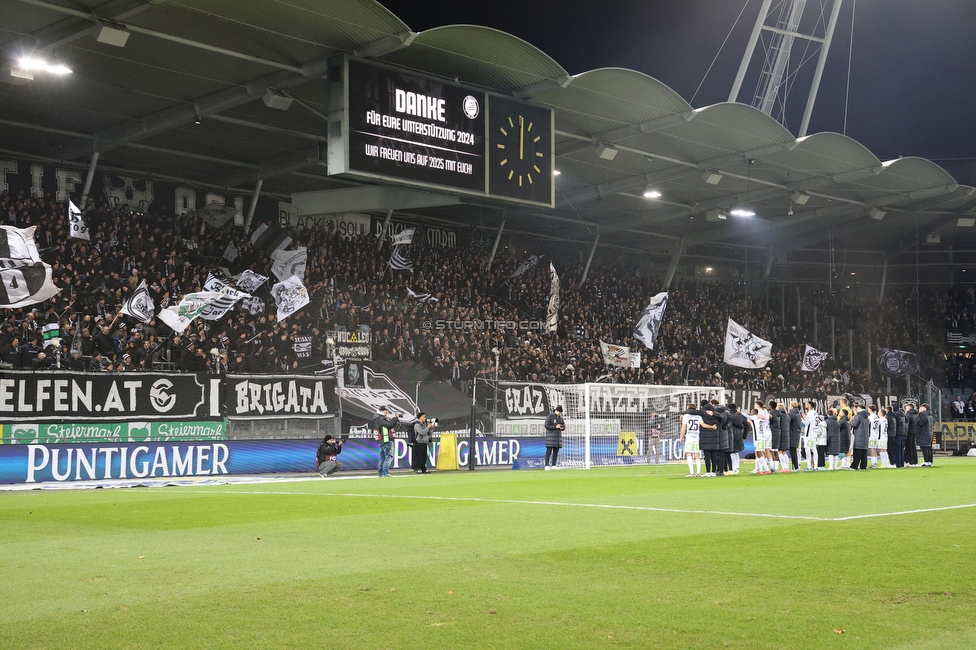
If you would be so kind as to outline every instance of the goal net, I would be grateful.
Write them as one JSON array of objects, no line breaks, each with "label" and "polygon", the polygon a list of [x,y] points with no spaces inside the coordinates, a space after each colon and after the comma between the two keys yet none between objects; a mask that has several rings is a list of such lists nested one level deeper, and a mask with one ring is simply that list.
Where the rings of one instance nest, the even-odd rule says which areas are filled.
[{"label": "goal net", "polygon": [[544,421],[552,409],[562,405],[565,427],[557,466],[584,468],[600,466],[662,463],[683,458],[683,447],[678,441],[681,414],[689,404],[699,404],[701,400],[717,399],[725,403],[725,390],[720,387],[671,386],[590,383],[586,384],[551,384],[500,382],[494,429],[495,435],[545,438]]}]

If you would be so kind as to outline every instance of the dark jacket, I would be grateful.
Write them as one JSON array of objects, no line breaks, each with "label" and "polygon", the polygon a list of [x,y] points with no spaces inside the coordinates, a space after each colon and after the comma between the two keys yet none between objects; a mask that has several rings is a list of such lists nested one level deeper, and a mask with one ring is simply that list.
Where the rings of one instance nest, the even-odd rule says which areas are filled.
[{"label": "dark jacket", "polygon": [[918,432],[917,424],[917,420],[919,413],[919,411],[913,408],[906,412],[905,416],[906,422],[906,431],[908,437],[916,436]]},{"label": "dark jacket", "polygon": [[780,409],[780,445],[779,449],[785,449],[790,446],[792,425],[790,414],[784,410],[786,409]]},{"label": "dark jacket", "polygon": [[545,422],[546,436],[546,447],[551,448],[562,448],[561,436],[564,429],[557,428],[558,425],[566,426],[562,417],[554,412],[547,417]]},{"label": "dark jacket", "polygon": [[714,411],[710,408],[707,410],[689,410],[685,413],[702,416],[703,425],[709,425],[714,427],[702,426],[700,434],[700,446],[702,450],[708,450],[717,451],[721,449],[720,433],[718,428],[721,424],[721,419],[717,417]]},{"label": "dark jacket", "polygon": [[782,413],[777,409],[771,409],[768,411],[769,415],[769,424],[771,436],[771,449],[782,449],[781,440],[782,432],[781,423]]},{"label": "dark jacket", "polygon": [[850,452],[851,438],[850,421],[846,414],[841,414],[838,421],[840,431],[839,444],[840,445],[838,453],[842,453],[846,454]]},{"label": "dark jacket", "polygon": [[836,416],[828,415],[825,421],[827,433],[827,454],[835,456],[841,453],[846,453],[848,449],[847,445],[843,444],[841,433],[841,426]]},{"label": "dark jacket", "polygon": [[860,450],[867,450],[870,433],[870,422],[868,418],[868,411],[862,408],[854,417],[851,421],[851,427],[854,438],[854,448]]},{"label": "dark jacket", "polygon": [[395,439],[395,429],[399,422],[398,418],[390,416],[385,416],[379,411],[374,417],[372,421],[373,424],[374,436],[377,442],[384,442],[385,437],[387,442]]},{"label": "dark jacket", "polygon": [[719,449],[723,451],[731,451],[733,447],[731,431],[729,427],[731,415],[725,407],[721,405],[714,405],[712,408],[713,415],[719,420]]},{"label": "dark jacket", "polygon": [[931,447],[933,443],[933,420],[928,411],[919,411],[917,419],[917,430],[916,443],[921,447]]},{"label": "dark jacket", "polygon": [[789,448],[798,448],[804,427],[803,421],[803,417],[797,408],[792,408],[789,413],[790,425]]},{"label": "dark jacket", "polygon": [[[896,424],[894,436],[904,436],[907,434],[906,419],[905,412],[900,408],[899,408],[893,412]],[[892,434],[889,430],[889,436]]]},{"label": "dark jacket", "polygon": [[887,433],[889,440],[894,438],[897,434],[897,420],[893,412],[889,410],[885,417],[887,424]]},{"label": "dark jacket", "polygon": [[337,456],[342,452],[342,446],[333,440],[332,442],[327,441],[323,441],[318,448],[316,456],[316,466],[317,466],[326,461],[335,461]]},{"label": "dark jacket", "polygon": [[744,450],[744,441],[745,437],[748,432],[748,420],[746,416],[741,413],[737,412],[731,415],[729,426],[732,436],[733,452],[737,453]]}]

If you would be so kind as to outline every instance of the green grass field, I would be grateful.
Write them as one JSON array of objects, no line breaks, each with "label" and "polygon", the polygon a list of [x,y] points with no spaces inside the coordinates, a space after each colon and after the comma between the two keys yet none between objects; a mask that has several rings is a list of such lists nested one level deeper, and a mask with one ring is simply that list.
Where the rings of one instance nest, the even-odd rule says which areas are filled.
[{"label": "green grass field", "polygon": [[938,459],[936,468],[687,479],[684,465],[542,472],[466,471],[390,479],[324,480],[179,488],[0,493],[0,581],[3,597],[0,648],[17,648],[971,648],[976,647],[976,507],[946,508],[976,504],[976,459]]}]

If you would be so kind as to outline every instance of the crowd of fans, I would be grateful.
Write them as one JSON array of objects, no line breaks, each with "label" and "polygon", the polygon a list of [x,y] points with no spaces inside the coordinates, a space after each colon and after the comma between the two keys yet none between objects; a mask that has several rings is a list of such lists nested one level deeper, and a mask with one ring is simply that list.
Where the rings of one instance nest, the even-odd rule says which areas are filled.
[{"label": "crowd of fans", "polygon": [[[749,298],[740,283],[678,278],[672,285],[667,309],[655,350],[647,350],[631,333],[649,298],[662,289],[659,279],[609,265],[593,267],[580,287],[583,265],[554,260],[561,282],[559,331],[546,333],[544,323],[550,291],[549,258],[513,278],[521,260],[503,251],[490,264],[487,250],[431,248],[418,236],[406,252],[414,262],[411,272],[389,269],[390,245],[379,246],[372,234],[345,240],[331,230],[301,230],[292,244],[309,248],[305,281],[312,303],[278,323],[269,291],[274,277],[260,290],[267,308],[256,315],[239,308],[217,322],[197,318],[183,334],[176,334],[156,319],[144,324],[119,314],[120,305],[145,280],[157,310],[177,303],[183,294],[201,290],[211,267],[224,266],[233,274],[248,269],[270,277],[270,259],[253,247],[247,234],[231,225],[214,230],[195,217],[173,218],[154,211],[143,215],[92,197],[83,208],[92,241],[69,239],[64,205],[44,198],[0,194],[0,215],[8,225],[37,227],[36,242],[62,291],[56,299],[24,309],[6,309],[0,328],[0,360],[5,368],[122,371],[158,369],[219,373],[310,372],[331,357],[325,340],[333,329],[370,327],[373,360],[421,363],[438,381],[495,377],[497,359],[499,379],[548,382],[602,381],[725,386],[774,392],[870,392],[881,388],[880,377],[846,367],[846,336],[834,362],[827,360],[821,372],[800,372],[804,344],[812,342],[810,313],[800,327],[783,324],[779,309]],[[847,295],[822,292],[807,299],[819,307],[821,329],[832,315],[856,333],[856,350],[871,344],[914,351],[919,347],[922,330],[913,293],[895,293],[868,308]],[[762,370],[745,370],[723,364],[726,323],[730,317],[774,344],[773,360]],[[601,340],[643,352],[641,367],[624,369],[605,366],[599,344]],[[924,296],[924,313],[938,313],[946,294]],[[924,368],[933,378],[945,371],[934,353]],[[295,352],[294,338],[312,335],[311,351]],[[47,323],[59,323],[58,342],[42,338]],[[239,255],[233,262],[221,257],[231,241]],[[974,319],[971,303],[959,313]],[[432,297],[428,300],[410,297],[407,290]]]}]

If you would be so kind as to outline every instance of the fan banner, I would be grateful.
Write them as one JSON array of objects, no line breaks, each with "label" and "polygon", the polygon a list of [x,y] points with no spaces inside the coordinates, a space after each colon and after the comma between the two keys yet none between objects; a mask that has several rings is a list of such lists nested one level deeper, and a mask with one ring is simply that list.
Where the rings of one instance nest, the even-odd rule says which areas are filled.
[{"label": "fan banner", "polygon": [[650,302],[643,312],[635,328],[633,335],[647,347],[653,350],[661,325],[668,298],[668,292],[662,292],[651,298]]},{"label": "fan banner", "polygon": [[220,391],[221,379],[192,373],[79,373],[63,371],[57,373],[5,372],[0,375],[0,422],[76,422],[114,420],[140,421],[145,420],[221,417]]},{"label": "fan banner", "polygon": [[806,345],[802,361],[801,370],[810,372],[819,370],[823,362],[829,355],[827,352],[819,350],[808,345]]},{"label": "fan banner", "polygon": [[310,298],[306,288],[298,277],[292,276],[286,280],[272,286],[272,294],[276,302],[277,310],[277,320],[280,322],[303,307],[309,304]]},{"label": "fan banner", "polygon": [[82,216],[81,212],[69,198],[68,206],[69,238],[85,240],[90,242],[90,234]]},{"label": "fan banner", "polygon": [[745,368],[753,369],[765,367],[772,358],[771,353],[772,343],[758,337],[729,317],[724,352],[724,361],[729,365]]},{"label": "fan banner", "polygon": [[912,372],[916,369],[917,365],[916,354],[906,351],[886,348],[878,346],[878,367],[883,374],[893,377],[902,377]]}]

